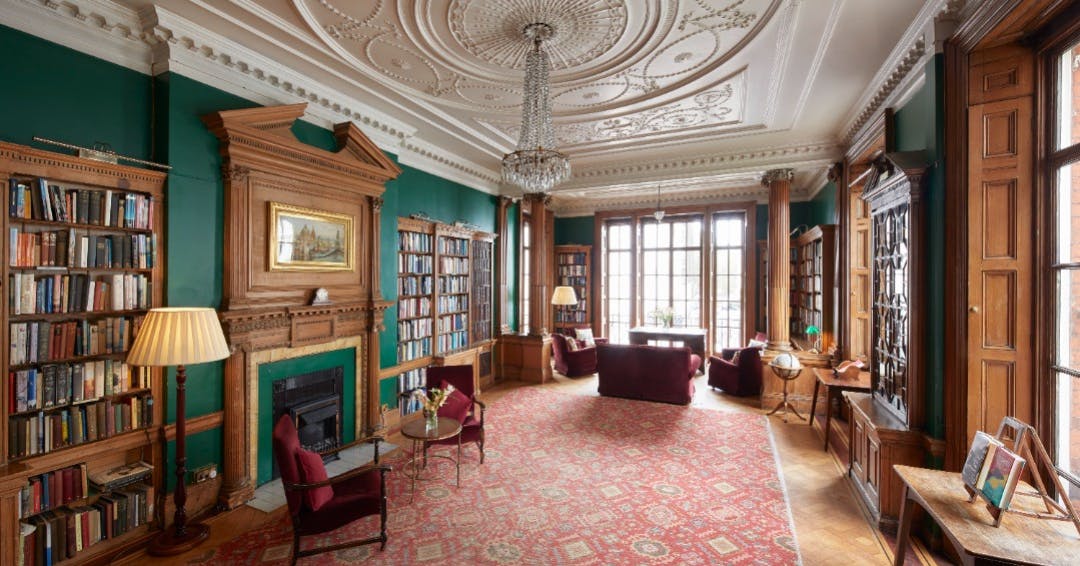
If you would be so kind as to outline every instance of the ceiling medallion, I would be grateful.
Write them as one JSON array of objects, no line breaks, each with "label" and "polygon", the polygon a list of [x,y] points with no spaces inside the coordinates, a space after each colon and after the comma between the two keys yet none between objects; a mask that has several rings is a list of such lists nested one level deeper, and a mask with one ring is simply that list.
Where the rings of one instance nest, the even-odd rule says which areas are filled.
[{"label": "ceiling medallion", "polygon": [[555,149],[549,90],[549,76],[550,64],[548,55],[542,43],[554,36],[556,31],[551,25],[541,22],[526,24],[522,30],[525,38],[532,42],[533,48],[526,56],[526,72],[524,86],[521,132],[516,151],[504,155],[502,162],[503,181],[519,186],[525,193],[544,193],[570,176],[570,164],[566,155]]}]

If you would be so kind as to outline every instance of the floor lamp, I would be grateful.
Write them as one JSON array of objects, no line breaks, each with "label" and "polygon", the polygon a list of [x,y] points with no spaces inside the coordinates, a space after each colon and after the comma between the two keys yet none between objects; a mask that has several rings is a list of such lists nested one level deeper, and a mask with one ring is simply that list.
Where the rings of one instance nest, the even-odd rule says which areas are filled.
[{"label": "floor lamp", "polygon": [[186,495],[185,410],[185,397],[186,365],[222,360],[230,356],[230,351],[223,334],[215,308],[157,308],[149,311],[142,323],[127,357],[128,365],[156,367],[176,366],[176,483],[173,494],[175,506],[174,522],[171,528],[164,529],[153,541],[148,550],[152,555],[163,556],[179,554],[197,546],[209,536],[209,526],[199,523],[188,523],[185,510]]},{"label": "floor lamp", "polygon": [[569,286],[555,286],[551,300],[551,304],[557,306],[571,306],[579,304],[573,287]]}]

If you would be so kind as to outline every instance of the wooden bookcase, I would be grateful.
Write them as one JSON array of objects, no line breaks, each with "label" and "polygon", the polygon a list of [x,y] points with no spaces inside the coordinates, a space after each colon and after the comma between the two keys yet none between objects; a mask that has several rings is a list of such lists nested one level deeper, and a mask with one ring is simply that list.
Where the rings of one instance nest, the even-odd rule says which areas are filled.
[{"label": "wooden bookcase", "polygon": [[555,247],[556,286],[572,286],[578,299],[578,305],[555,305],[554,310],[554,331],[560,333],[574,335],[574,329],[591,327],[591,298],[589,293],[591,282],[591,246],[561,245]]},{"label": "wooden bookcase", "polygon": [[[398,365],[381,371],[382,379],[395,379],[400,400],[401,394],[423,385],[426,368],[431,365],[473,365],[478,387],[491,382],[491,347],[494,331],[494,234],[436,222],[411,218],[398,218],[399,261],[398,268]],[[415,411],[416,407],[402,402],[398,413],[403,417]]]},{"label": "wooden bookcase", "polygon": [[836,248],[836,225],[818,225],[805,232],[792,242],[793,254],[791,293],[791,320],[790,337],[804,340],[806,348],[810,348],[809,339],[804,332],[809,325],[816,326],[821,332],[822,350],[827,349],[834,339],[833,316]]},{"label": "wooden bookcase", "polygon": [[[0,564],[14,564],[20,544],[20,523],[40,524],[49,519],[57,525],[82,512],[101,513],[114,496],[81,489],[78,497],[48,511],[26,510],[28,489],[45,475],[77,469],[81,478],[142,460],[155,468],[148,481],[141,483],[146,499],[144,523],[76,551],[68,559],[78,563],[97,559],[143,541],[154,524],[153,493],[163,489],[161,428],[163,421],[162,372],[127,366],[123,361],[147,309],[161,305],[164,242],[162,236],[164,173],[96,161],[0,142],[0,174],[8,200],[8,212],[2,216],[4,300],[0,312],[9,347],[0,352],[4,381],[0,395]],[[53,548],[53,561],[67,554],[67,549]]]}]

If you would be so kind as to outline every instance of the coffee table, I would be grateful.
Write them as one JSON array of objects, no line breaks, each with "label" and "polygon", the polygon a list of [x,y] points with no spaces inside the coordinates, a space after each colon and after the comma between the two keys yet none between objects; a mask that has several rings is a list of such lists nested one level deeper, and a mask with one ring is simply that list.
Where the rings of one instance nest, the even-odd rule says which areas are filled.
[{"label": "coffee table", "polygon": [[435,477],[421,477],[422,470],[426,469],[428,455],[425,449],[427,443],[457,436],[458,440],[456,458],[443,454],[432,454],[431,458],[441,458],[454,462],[456,470],[456,485],[460,488],[460,472],[461,444],[460,433],[462,429],[461,423],[455,419],[448,417],[438,417],[437,422],[437,428],[433,430],[428,429],[424,418],[409,421],[402,425],[401,434],[412,441],[412,457],[402,470],[411,481],[410,486],[412,496],[415,497],[415,482],[432,480]]}]

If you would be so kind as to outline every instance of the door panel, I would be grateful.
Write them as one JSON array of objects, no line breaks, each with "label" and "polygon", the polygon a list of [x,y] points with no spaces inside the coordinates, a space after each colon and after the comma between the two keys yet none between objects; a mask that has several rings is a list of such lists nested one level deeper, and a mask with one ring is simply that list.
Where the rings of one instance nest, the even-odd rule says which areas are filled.
[{"label": "door panel", "polygon": [[850,331],[849,358],[860,358],[870,361],[870,259],[871,255],[869,206],[861,198],[862,186],[858,185],[851,190],[849,202],[851,234],[849,256],[852,260],[850,268],[849,280],[850,298],[849,304],[850,312],[849,325]]}]

